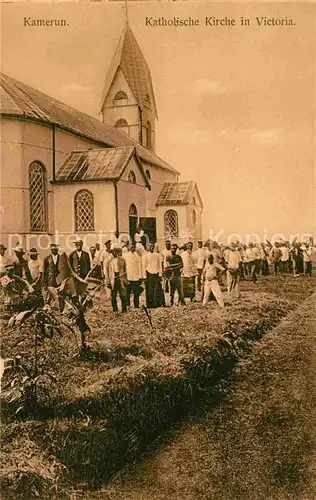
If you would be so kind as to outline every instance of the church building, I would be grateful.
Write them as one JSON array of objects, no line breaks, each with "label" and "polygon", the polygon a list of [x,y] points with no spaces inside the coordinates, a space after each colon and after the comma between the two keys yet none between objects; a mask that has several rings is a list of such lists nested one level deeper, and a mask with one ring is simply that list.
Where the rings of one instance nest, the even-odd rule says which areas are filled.
[{"label": "church building", "polygon": [[103,242],[116,233],[133,237],[137,226],[141,227],[150,240],[157,241],[161,249],[165,237],[179,243],[201,239],[201,219],[203,206],[196,183],[179,181],[179,172],[156,154],[156,121],[158,117],[155,95],[149,67],[128,23],[126,23],[106,75],[100,110],[102,121],[90,116],[6,75],[1,76],[1,242],[12,248],[16,242],[20,242],[28,249],[33,246],[43,249],[57,239],[64,250],[71,249],[71,238],[75,234],[81,236],[86,246],[98,241]]}]

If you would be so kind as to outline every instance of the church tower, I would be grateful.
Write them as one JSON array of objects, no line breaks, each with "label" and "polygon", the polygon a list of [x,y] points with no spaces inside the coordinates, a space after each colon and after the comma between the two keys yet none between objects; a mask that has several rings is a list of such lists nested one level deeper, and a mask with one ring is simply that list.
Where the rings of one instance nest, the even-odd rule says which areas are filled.
[{"label": "church tower", "polygon": [[103,122],[118,127],[139,143],[150,150],[155,151],[155,121],[157,118],[157,112],[150,70],[145,58],[129,26],[127,21],[125,26],[106,75],[105,84],[103,93],[100,113],[102,113]]}]

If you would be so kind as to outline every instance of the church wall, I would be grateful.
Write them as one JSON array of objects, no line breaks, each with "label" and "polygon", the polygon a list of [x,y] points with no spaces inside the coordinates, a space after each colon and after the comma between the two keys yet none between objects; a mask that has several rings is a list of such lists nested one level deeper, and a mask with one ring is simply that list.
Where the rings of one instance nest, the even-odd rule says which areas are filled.
[{"label": "church wall", "polygon": [[24,174],[23,167],[23,152],[21,144],[21,140],[23,129],[23,124],[17,121],[13,121],[9,119],[1,119],[1,167],[0,171],[1,187],[1,242],[7,245],[9,241],[9,233],[15,232],[22,233],[26,232],[25,221],[25,215],[23,210],[24,202],[26,195]]},{"label": "church wall", "polygon": [[100,183],[57,184],[54,187],[55,194],[56,230],[61,236],[61,246],[68,249],[72,248],[71,241],[75,231],[74,199],[77,192],[83,189],[87,189],[92,193],[94,200],[94,220],[95,228],[93,232],[87,232],[79,233],[83,240],[86,247],[98,241],[102,244],[113,235],[116,228],[115,207],[114,187],[112,183]]},{"label": "church wall", "polygon": [[143,162],[145,172],[148,169],[150,173],[150,177],[151,191],[147,190],[146,193],[146,208],[148,217],[154,217],[156,212],[156,205],[157,199],[164,183],[169,182],[176,182],[176,175],[171,172],[165,171],[153,166],[149,166]]},{"label": "church wall", "polygon": [[[186,216],[186,228],[188,228],[188,232],[193,235],[192,236],[192,241],[196,241],[202,238],[202,232],[201,209],[195,205],[189,204],[191,205],[187,205]],[[194,221],[194,217],[193,210],[195,213],[195,224]]]},{"label": "church wall", "polygon": [[146,216],[146,191],[148,190],[146,187],[121,180],[118,184],[118,203],[119,223],[119,227],[120,233],[129,233],[129,209],[131,204],[136,205],[138,217],[142,217]]},{"label": "church wall", "polygon": [[30,240],[29,201],[29,178],[28,173],[30,165],[35,161],[41,162],[47,172],[47,191],[48,231],[53,229],[53,210],[52,189],[49,181],[52,174],[52,149],[51,128],[42,125],[25,121],[10,119],[3,119],[1,123],[2,132],[1,145],[1,179],[3,187],[1,197],[4,213],[2,221],[2,230],[4,234],[4,240],[11,246],[19,241],[25,245],[33,239],[38,238],[36,233]]}]

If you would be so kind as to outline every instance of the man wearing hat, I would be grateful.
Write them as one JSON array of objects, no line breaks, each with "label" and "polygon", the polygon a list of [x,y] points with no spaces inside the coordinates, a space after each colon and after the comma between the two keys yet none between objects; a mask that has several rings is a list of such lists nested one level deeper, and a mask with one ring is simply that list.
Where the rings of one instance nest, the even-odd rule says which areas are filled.
[{"label": "man wearing hat", "polygon": [[25,252],[23,246],[19,243],[15,246],[14,250],[16,257],[16,258],[13,263],[14,270],[14,274],[19,277],[26,280],[30,283],[32,282],[32,278],[28,264],[27,260],[24,257]]},{"label": "man wearing hat", "polygon": [[43,265],[42,261],[39,257],[39,256],[38,252],[36,248],[31,248],[29,252],[29,259],[28,264],[32,278],[32,282],[33,286],[36,286],[36,288],[40,287],[43,271]]},{"label": "man wearing hat", "polygon": [[83,240],[78,236],[74,242],[76,249],[70,253],[69,257],[69,261],[73,271],[83,279],[85,279],[89,272],[91,268],[90,258],[89,253],[83,250]]},{"label": "man wearing hat", "polygon": [[9,258],[5,255],[5,253],[7,249],[3,244],[0,244],[0,277],[6,275],[7,270],[6,267],[8,265],[11,263]]}]

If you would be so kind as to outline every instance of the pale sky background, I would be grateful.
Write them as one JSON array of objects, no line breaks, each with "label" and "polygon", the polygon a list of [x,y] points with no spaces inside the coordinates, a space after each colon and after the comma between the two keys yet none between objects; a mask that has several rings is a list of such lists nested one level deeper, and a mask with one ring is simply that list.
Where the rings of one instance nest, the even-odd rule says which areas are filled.
[{"label": "pale sky background", "polygon": [[[216,232],[223,229],[224,234],[254,232],[262,236],[266,229],[269,238],[276,233],[309,233],[315,231],[315,199],[314,147],[315,123],[315,4],[202,3],[185,1],[172,3],[152,2],[129,2],[129,22],[151,69],[159,117],[156,127],[156,152],[182,173],[179,180],[196,180],[205,206],[203,218],[204,236],[212,229]],[[124,3],[119,2],[97,3],[20,4],[2,4],[2,71],[72,106],[94,116],[98,115],[105,74],[124,25]],[[200,18],[202,26],[187,28],[145,28],[145,16],[159,17],[188,16]],[[204,27],[204,16],[251,17],[252,27]],[[68,19],[70,26],[66,28],[39,28],[23,27],[23,17]],[[254,16],[291,17],[296,23],[295,27],[258,27]]]}]

